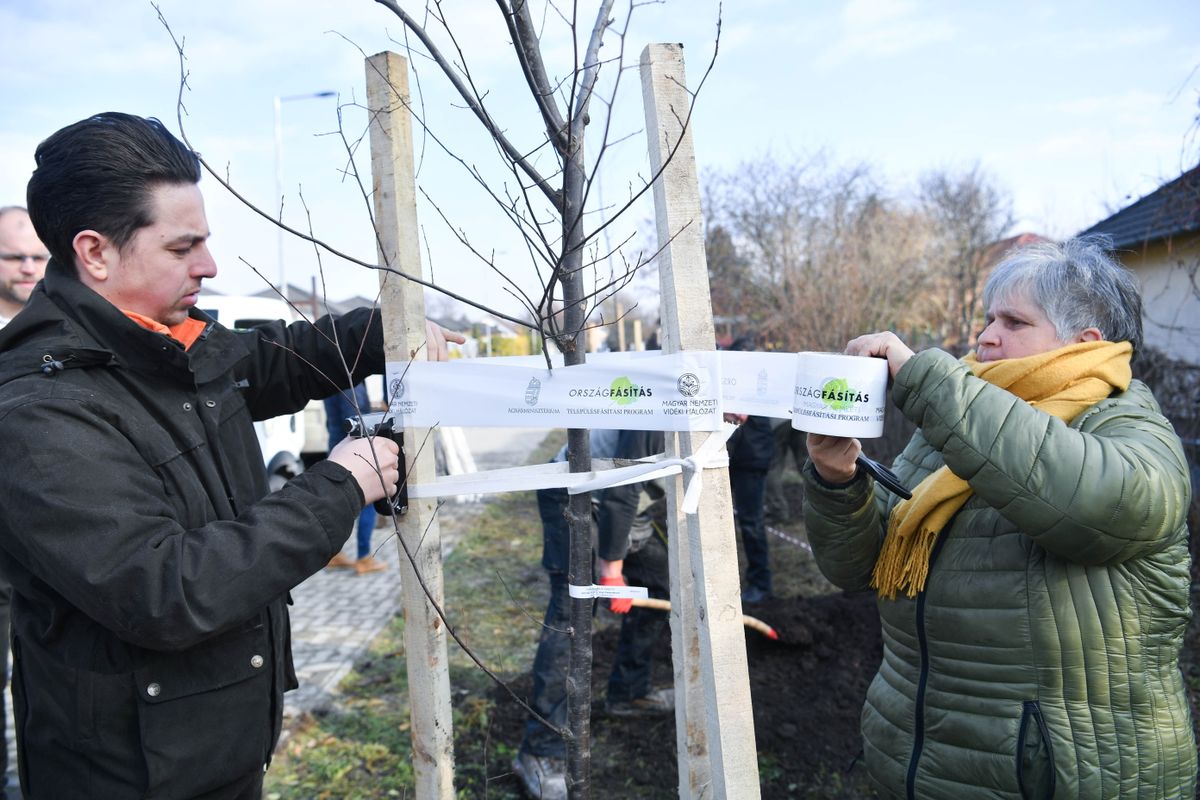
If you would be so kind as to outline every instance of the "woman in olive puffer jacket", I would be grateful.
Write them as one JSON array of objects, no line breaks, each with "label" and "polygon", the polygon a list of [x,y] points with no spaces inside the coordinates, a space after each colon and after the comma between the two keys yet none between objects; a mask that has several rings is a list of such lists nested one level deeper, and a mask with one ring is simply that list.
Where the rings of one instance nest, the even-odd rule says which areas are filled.
[{"label": "woman in olive puffer jacket", "polygon": [[821,570],[843,588],[878,591],[885,653],[861,714],[866,764],[881,796],[919,798],[1194,798],[1198,757],[1178,659],[1189,610],[1188,471],[1181,444],[1146,386],[1130,378],[1129,361],[1141,343],[1141,300],[1134,279],[1106,255],[1101,241],[1076,240],[1060,245],[1045,243],[1012,251],[992,273],[983,296],[988,319],[975,351],[960,361],[937,349],[915,354],[891,333],[870,334],[849,342],[847,353],[887,358],[894,382],[893,401],[919,429],[893,467],[915,494],[901,502],[855,468],[858,440],[809,434],[805,524]]}]

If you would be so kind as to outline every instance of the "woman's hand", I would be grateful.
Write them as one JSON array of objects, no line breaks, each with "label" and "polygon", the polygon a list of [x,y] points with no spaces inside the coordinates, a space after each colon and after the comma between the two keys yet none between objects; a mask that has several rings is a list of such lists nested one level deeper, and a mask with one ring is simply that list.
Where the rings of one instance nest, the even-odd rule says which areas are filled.
[{"label": "woman's hand", "polygon": [[862,448],[859,440],[855,438],[839,437],[813,433],[807,433],[807,447],[809,456],[817,473],[826,483],[838,485],[848,483],[855,477],[857,470],[856,460]]},{"label": "woman's hand", "polygon": [[886,358],[888,362],[890,377],[894,378],[901,368],[915,353],[892,332],[878,332],[857,337],[849,342],[844,350],[847,355]]}]

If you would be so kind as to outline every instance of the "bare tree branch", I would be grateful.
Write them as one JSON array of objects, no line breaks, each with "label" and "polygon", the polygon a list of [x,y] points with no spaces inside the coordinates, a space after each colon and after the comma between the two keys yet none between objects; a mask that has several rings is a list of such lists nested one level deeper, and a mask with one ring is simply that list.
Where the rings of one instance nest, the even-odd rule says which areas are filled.
[{"label": "bare tree branch", "polygon": [[513,40],[517,57],[531,92],[542,114],[549,138],[562,158],[566,152],[568,144],[566,124],[554,100],[554,93],[549,84],[527,0],[515,0],[510,8],[508,0],[497,0]]},{"label": "bare tree branch", "polygon": [[395,0],[374,0],[398,16],[408,29],[422,41],[429,53],[442,69],[445,76],[451,83],[491,136],[534,182],[552,204],[560,208],[562,201],[559,194],[521,154],[511,143],[471,92],[458,76],[452,65],[447,61],[425,30],[423,26],[402,9]]}]

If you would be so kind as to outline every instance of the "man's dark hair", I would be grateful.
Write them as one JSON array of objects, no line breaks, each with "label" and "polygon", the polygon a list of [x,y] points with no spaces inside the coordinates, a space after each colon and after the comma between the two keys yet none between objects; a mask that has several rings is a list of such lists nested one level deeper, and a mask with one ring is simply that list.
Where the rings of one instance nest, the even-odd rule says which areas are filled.
[{"label": "man's dark hair", "polygon": [[55,260],[74,271],[73,239],[81,230],[94,230],[109,238],[119,249],[124,247],[138,230],[153,223],[150,192],[162,185],[198,183],[201,174],[198,156],[167,130],[160,120],[107,111],[58,130],[38,146],[35,153],[36,168],[27,186],[27,204],[34,229]]}]

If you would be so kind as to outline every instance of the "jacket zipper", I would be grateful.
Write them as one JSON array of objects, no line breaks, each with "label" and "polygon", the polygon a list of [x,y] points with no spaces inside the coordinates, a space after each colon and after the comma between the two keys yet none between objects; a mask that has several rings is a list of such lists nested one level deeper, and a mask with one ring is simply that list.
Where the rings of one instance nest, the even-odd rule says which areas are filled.
[{"label": "jacket zipper", "polygon": [[924,742],[924,703],[929,671],[927,635],[925,627],[925,607],[929,581],[933,573],[933,567],[946,539],[945,532],[950,530],[957,516],[957,512],[943,528],[930,555],[929,571],[925,589],[918,594],[916,601],[916,629],[918,641],[920,661],[919,675],[914,712],[914,740],[906,780],[906,795],[909,800],[916,800],[915,782]]},{"label": "jacket zipper", "polygon": [[[914,740],[906,780],[906,797],[910,800],[916,800],[915,784],[919,762],[922,754],[924,741],[924,703],[929,671],[927,636],[925,626],[925,607],[928,584],[927,578],[926,588],[917,596],[916,623],[920,662],[919,677],[914,712]],[[946,536],[939,534],[930,558],[929,576],[932,576],[933,566],[945,541]],[[1099,409],[1095,406],[1071,424],[1073,428],[1080,429],[1087,417],[1097,413]],[[951,530],[958,514],[957,512],[943,528],[942,533]],[[1048,731],[1045,737],[1048,742]]]}]

